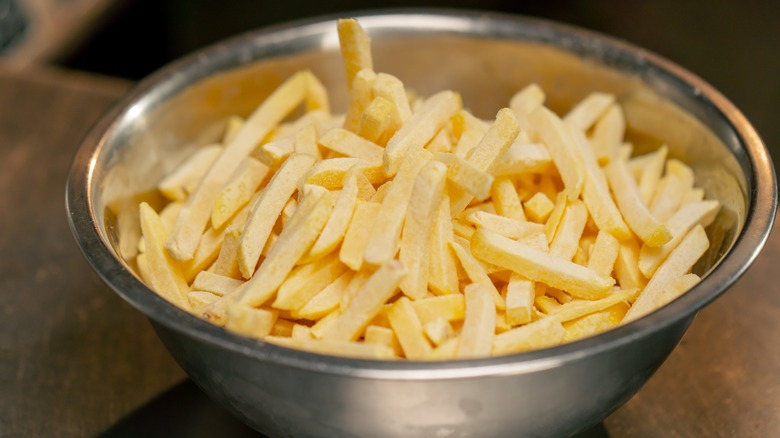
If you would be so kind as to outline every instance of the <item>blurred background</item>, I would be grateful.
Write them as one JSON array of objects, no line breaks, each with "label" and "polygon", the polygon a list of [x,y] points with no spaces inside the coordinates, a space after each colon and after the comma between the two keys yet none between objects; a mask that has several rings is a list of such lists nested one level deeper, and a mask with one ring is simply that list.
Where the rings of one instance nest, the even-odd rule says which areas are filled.
[{"label": "blurred background", "polygon": [[780,156],[780,60],[780,2],[773,0],[658,0],[654,1],[566,0],[525,1],[517,0],[392,1],[372,2],[349,0],[291,0],[277,1],[231,0],[0,0],[0,55],[20,65],[43,63],[135,80],[143,77],[169,61],[223,38],[267,25],[306,17],[372,8],[415,7],[449,7],[488,10],[548,18],[612,35],[651,50],[696,73],[721,91],[741,109],[756,126],[775,157]]}]

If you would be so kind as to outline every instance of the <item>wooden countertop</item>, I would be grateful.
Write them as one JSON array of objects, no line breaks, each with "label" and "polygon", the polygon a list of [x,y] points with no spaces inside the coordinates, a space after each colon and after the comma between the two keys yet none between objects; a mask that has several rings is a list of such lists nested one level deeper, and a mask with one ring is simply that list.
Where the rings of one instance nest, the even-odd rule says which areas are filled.
[{"label": "wooden countertop", "polygon": [[[252,436],[249,431],[198,392],[168,354],[144,317],[124,302],[99,280],[81,255],[69,231],[64,210],[64,185],[70,161],[88,127],[132,85],[115,79],[57,70],[0,71],[0,268],[0,436],[158,436]],[[647,385],[621,409],[583,436],[596,437],[780,437],[780,288],[775,281],[775,257],[780,258],[780,233],[773,233],[761,256],[735,287],[699,314],[683,341]]]}]

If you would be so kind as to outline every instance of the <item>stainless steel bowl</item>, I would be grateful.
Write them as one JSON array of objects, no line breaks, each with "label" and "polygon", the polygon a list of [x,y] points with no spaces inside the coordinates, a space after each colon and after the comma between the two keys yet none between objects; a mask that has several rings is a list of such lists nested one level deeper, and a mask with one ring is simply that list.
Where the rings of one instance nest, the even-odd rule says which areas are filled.
[{"label": "stainless steel bowl", "polygon": [[215,139],[228,114],[246,114],[285,78],[299,68],[311,68],[333,91],[335,108],[344,108],[343,69],[338,51],[335,21],[331,18],[290,24],[250,33],[195,53],[167,67],[146,80],[96,126],[84,141],[71,168],[66,199],[72,230],[90,264],[117,293],[150,318],[164,343],[192,379],[208,394],[256,429],[272,436],[365,437],[565,436],[595,425],[632,396],[677,345],[698,310],[729,288],[750,265],[767,238],[776,210],[776,183],[772,163],[757,133],[733,105],[705,82],[674,64],[634,46],[593,33],[545,21],[484,13],[403,11],[358,17],[372,37],[377,70],[392,73],[423,95],[448,87],[461,92],[467,105],[480,116],[491,117],[516,90],[534,80],[546,90],[551,108],[562,111],[594,89],[615,93],[623,104],[631,135],[638,145],[667,142],[673,154],[696,167],[697,183],[725,205],[709,232],[713,246],[696,270],[706,278],[684,296],[652,314],[608,333],[559,347],[496,358],[435,363],[355,360],[296,351],[237,336],[174,308],[140,282],[118,250],[116,208],[149,189],[192,148]]}]

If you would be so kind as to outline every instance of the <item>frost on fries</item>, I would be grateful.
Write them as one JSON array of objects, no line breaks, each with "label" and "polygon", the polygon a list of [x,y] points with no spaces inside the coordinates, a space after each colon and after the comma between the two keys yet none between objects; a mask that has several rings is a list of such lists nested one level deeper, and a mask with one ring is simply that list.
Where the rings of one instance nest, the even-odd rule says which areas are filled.
[{"label": "frost on fries", "polygon": [[158,184],[158,192],[169,202],[157,211],[145,202],[122,217],[119,246],[128,260],[134,260],[141,278],[165,300],[228,330],[277,345],[333,355],[374,359],[456,360],[517,353],[575,341],[633,321],[676,299],[702,279],[691,270],[711,245],[704,228],[713,222],[721,206],[696,186],[693,169],[671,156],[666,144],[645,155],[632,157],[622,108],[616,96],[596,90],[561,116],[545,107],[545,93],[533,83],[514,94],[491,121],[470,113],[455,90],[444,90],[427,97],[409,93],[400,78],[374,70],[369,36],[354,18],[338,21],[338,33],[345,65],[348,95],[346,114],[331,113],[328,90],[310,71],[300,71],[284,82],[247,118],[231,116],[221,142],[198,148]]}]

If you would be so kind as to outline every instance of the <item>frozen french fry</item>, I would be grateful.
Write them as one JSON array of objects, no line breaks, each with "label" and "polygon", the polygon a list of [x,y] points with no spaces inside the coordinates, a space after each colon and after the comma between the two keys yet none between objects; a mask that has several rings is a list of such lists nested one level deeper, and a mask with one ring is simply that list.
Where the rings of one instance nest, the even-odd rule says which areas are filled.
[{"label": "frozen french fry", "polygon": [[563,121],[571,126],[584,132],[588,130],[612,105],[615,101],[614,95],[600,92],[593,92],[580,101],[563,117]]},{"label": "frozen french fry", "polygon": [[484,283],[472,283],[464,289],[465,301],[465,315],[457,353],[457,358],[470,358],[487,356],[490,352],[492,347],[496,323],[496,307],[490,292]]},{"label": "frozen french fry", "polygon": [[264,182],[270,171],[268,167],[253,158],[247,157],[237,171],[235,177],[221,190],[216,199],[215,204],[211,213],[211,223],[214,228],[219,229],[242,207],[248,203],[259,186]]},{"label": "frozen french fry", "polygon": [[333,213],[329,219],[320,235],[310,251],[310,257],[315,259],[323,256],[334,250],[343,240],[351,221],[358,199],[359,188],[358,185],[358,178],[363,176],[358,168],[353,168],[346,174],[342,189],[335,203]]},{"label": "frozen french fry", "polygon": [[457,268],[455,257],[448,244],[453,240],[454,235],[450,213],[450,202],[448,196],[443,196],[436,212],[435,220],[430,241],[430,253],[428,285],[432,292],[439,295],[453,294],[459,292]]},{"label": "frozen french fry", "polygon": [[456,242],[451,242],[450,245],[461,265],[472,282],[484,285],[485,289],[489,292],[493,299],[496,308],[501,310],[505,309],[505,303],[492,280],[490,280],[486,271],[472,253],[470,249]]},{"label": "frozen french fry", "polygon": [[360,158],[367,161],[373,166],[378,166],[382,164],[383,148],[376,144],[350,131],[340,128],[334,128],[325,133],[319,140],[319,145],[348,157]]},{"label": "frozen french fry", "polygon": [[564,123],[552,112],[544,107],[539,107],[527,116],[547,147],[552,159],[559,171],[565,187],[566,194],[569,200],[574,200],[579,197],[585,182],[585,170],[580,149]]},{"label": "frozen french fry", "polygon": [[171,173],[162,180],[158,186],[159,192],[172,201],[182,201],[186,200],[188,193],[187,187],[197,183],[206,173],[210,167],[222,152],[223,146],[215,144],[199,148]]},{"label": "frozen french fry", "polygon": [[552,346],[560,343],[565,335],[565,331],[561,323],[557,318],[551,317],[546,317],[535,321],[515,328],[495,336],[493,341],[492,350],[492,354],[497,355],[502,355],[515,353]]},{"label": "frozen french fry", "polygon": [[370,38],[356,19],[339,19],[337,25],[338,33],[341,51],[345,64],[347,80],[347,89],[351,88],[354,78],[359,71],[366,69],[373,69],[373,64],[370,43]]}]

